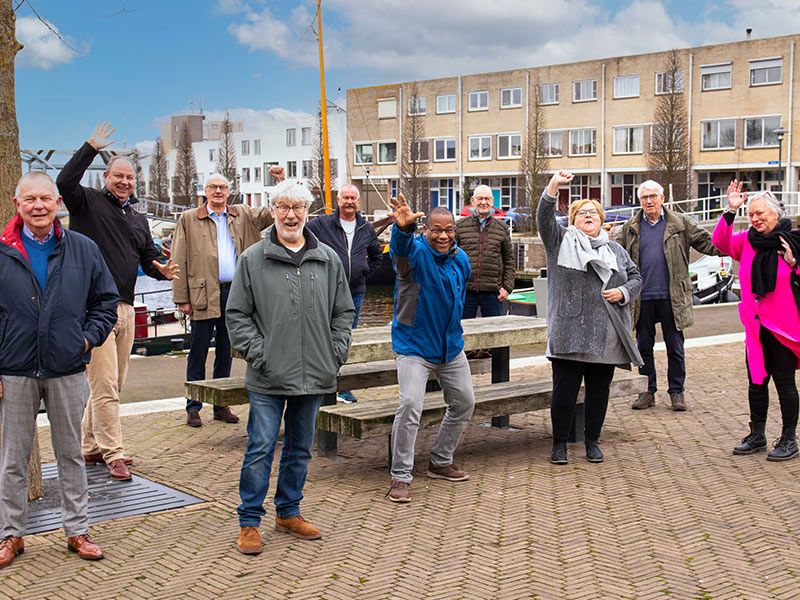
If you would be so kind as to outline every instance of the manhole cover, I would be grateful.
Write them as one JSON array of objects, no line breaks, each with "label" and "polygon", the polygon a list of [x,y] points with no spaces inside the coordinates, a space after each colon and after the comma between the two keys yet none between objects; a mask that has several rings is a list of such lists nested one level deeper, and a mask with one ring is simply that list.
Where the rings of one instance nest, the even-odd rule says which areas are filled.
[{"label": "manhole cover", "polygon": [[[86,466],[89,494],[88,515],[90,524],[123,517],[167,510],[204,502],[203,500],[136,475],[131,482],[112,481],[104,464]],[[29,510],[27,535],[58,529],[62,526],[58,476],[56,464],[47,464],[42,466],[42,471],[45,495],[42,499],[29,503]]]}]

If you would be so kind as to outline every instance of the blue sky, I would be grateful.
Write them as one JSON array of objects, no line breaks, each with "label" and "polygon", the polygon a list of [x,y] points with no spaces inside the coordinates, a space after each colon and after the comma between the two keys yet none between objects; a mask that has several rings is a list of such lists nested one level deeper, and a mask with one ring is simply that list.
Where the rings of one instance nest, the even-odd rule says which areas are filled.
[{"label": "blue sky", "polygon": [[[114,136],[118,146],[156,138],[159,119],[201,104],[207,112],[241,108],[264,110],[275,108],[314,112],[319,94],[313,0],[29,0],[18,8],[17,36],[29,46],[17,57],[16,90],[22,147],[66,149],[80,145],[100,119],[111,121],[119,130]],[[719,0],[715,2],[644,0],[625,2],[617,0],[323,0],[327,98],[343,103],[346,88],[570,61],[743,39],[745,27],[752,27],[756,37],[800,32],[800,14],[796,0]],[[31,6],[67,40],[70,48],[58,41],[32,14]]]}]

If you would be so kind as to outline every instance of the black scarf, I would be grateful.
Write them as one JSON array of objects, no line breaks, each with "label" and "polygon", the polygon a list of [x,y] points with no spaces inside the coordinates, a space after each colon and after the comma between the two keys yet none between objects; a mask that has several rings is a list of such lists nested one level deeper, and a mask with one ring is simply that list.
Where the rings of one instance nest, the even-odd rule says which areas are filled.
[{"label": "black scarf", "polygon": [[775,289],[779,256],[777,252],[782,251],[781,236],[785,239],[792,250],[795,260],[799,260],[798,255],[800,251],[800,230],[792,230],[792,224],[790,220],[785,218],[780,220],[774,229],[767,233],[760,233],[751,227],[748,231],[748,240],[752,247],[757,250],[752,266],[751,274],[752,290],[755,295],[762,297]]}]

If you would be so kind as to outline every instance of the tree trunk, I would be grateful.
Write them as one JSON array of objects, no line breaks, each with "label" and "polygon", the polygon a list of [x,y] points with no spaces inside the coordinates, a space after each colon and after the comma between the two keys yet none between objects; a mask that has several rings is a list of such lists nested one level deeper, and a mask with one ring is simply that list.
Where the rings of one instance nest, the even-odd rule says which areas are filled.
[{"label": "tree trunk", "polygon": [[[22,47],[17,41],[15,35],[15,16],[12,5],[12,0],[0,0],[0,80],[2,84],[0,88],[0,224],[4,225],[15,213],[12,201],[16,184],[21,174],[21,162],[19,152],[19,130],[16,116],[14,72],[14,62],[16,54]],[[41,463],[37,433],[34,442],[34,447],[29,464],[30,479],[29,492],[29,499],[39,498],[43,496],[43,487],[41,473]]]}]

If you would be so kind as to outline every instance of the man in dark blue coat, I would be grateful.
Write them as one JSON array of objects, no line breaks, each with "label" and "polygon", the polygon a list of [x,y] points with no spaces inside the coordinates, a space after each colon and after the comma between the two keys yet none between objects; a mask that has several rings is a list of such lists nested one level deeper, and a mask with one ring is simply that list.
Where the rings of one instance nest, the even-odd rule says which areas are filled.
[{"label": "man in dark blue coat", "polygon": [[93,348],[103,343],[115,325],[118,298],[117,288],[96,244],[84,235],[62,229],[56,217],[61,198],[52,179],[46,173],[32,172],[20,178],[14,198],[17,214],[6,226],[0,237],[0,387],[3,434],[0,440],[0,568],[7,566],[23,552],[27,513],[28,463],[32,449],[38,409],[43,399],[50,423],[52,441],[57,461],[62,503],[62,518],[69,549],[88,561],[103,558],[102,550],[88,535],[88,487],[81,447],[81,421],[89,392],[85,370]]},{"label": "man in dark blue coat", "polygon": [[[338,207],[332,214],[319,216],[310,220],[306,226],[320,241],[334,249],[342,262],[347,277],[354,306],[356,310],[352,328],[357,327],[361,309],[366,293],[366,279],[380,267],[382,260],[382,245],[378,240],[372,225],[358,212],[359,204],[359,192],[356,186],[350,184],[342,186],[337,196]],[[338,396],[343,402],[350,403],[357,401],[351,391],[341,391]]]}]

